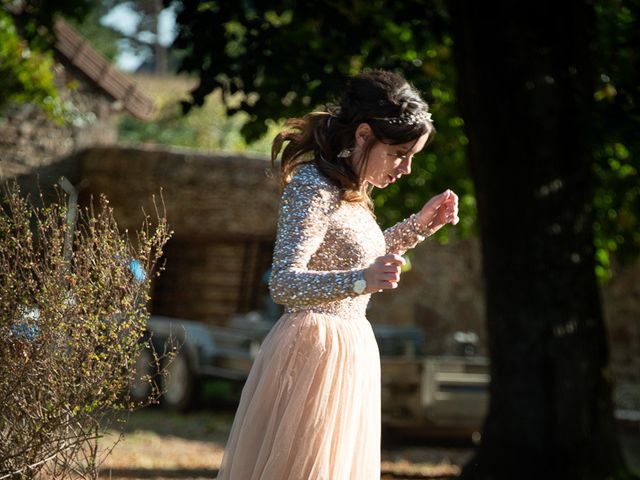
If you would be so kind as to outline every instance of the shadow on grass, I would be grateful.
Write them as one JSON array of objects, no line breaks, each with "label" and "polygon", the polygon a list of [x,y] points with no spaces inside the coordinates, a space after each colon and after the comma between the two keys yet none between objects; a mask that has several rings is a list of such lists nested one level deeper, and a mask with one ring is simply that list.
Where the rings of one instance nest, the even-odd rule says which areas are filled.
[{"label": "shadow on grass", "polygon": [[[174,470],[170,469],[109,469],[111,470],[101,472],[99,478],[124,479],[197,479],[204,478],[209,479],[217,477],[219,471],[216,469],[178,469]],[[428,475],[414,474],[410,476],[390,471],[382,471],[382,480],[419,480],[423,479],[436,480],[446,480],[455,478],[455,476],[444,476],[440,474]]]},{"label": "shadow on grass", "polygon": [[160,405],[153,405],[145,407],[123,417],[112,425],[113,429],[126,435],[143,432],[149,432],[161,436],[170,436],[182,438],[186,440],[226,442],[237,407],[241,387],[225,381],[210,381],[202,384],[199,389],[199,393],[193,401],[187,413],[167,410]]},{"label": "shadow on grass", "polygon": [[221,442],[225,443],[231,427],[234,413],[228,411],[206,410],[199,410],[186,413],[169,412],[158,408],[148,407],[134,412],[126,417],[123,422],[113,425],[114,430],[123,433],[125,437],[144,432],[150,432],[159,436],[171,436],[194,441]]},{"label": "shadow on grass", "polygon": [[132,478],[139,479],[184,479],[205,478],[209,479],[217,477],[218,469],[155,469],[133,468],[115,468],[113,469],[106,469],[100,472],[99,478],[116,479]]}]

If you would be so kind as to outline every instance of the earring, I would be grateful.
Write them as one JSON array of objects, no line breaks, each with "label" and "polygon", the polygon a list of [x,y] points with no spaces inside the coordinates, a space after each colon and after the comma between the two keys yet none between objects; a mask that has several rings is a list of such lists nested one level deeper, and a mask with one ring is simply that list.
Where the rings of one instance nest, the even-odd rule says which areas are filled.
[{"label": "earring", "polygon": [[347,158],[352,156],[354,151],[354,149],[352,148],[346,148],[342,150],[337,154],[338,159],[339,158]]}]

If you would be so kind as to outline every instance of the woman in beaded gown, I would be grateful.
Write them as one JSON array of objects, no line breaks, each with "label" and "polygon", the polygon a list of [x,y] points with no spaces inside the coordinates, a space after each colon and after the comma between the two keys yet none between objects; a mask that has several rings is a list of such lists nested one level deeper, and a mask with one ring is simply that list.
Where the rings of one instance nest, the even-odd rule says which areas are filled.
[{"label": "woman in beaded gown", "polygon": [[285,305],[285,312],[264,340],[245,383],[217,480],[380,480],[380,362],[378,346],[365,314],[371,293],[397,288],[404,252],[447,223],[457,224],[457,196],[449,190],[431,199],[418,213],[382,232],[372,214],[371,187],[383,188],[410,172],[413,156],[423,148],[434,132],[428,107],[416,90],[398,75],[381,70],[352,77],[338,107],[290,120],[274,141],[272,160],[277,158],[285,143],[280,166],[283,187],[270,285],[271,295],[276,302]]}]

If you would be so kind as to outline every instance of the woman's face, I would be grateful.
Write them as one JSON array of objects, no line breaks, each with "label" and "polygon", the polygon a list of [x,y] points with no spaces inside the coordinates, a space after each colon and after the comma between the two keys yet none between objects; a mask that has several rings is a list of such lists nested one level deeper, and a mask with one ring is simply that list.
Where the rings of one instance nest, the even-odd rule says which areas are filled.
[{"label": "woman's face", "polygon": [[[426,133],[416,140],[401,144],[393,145],[377,141],[370,150],[367,165],[364,174],[364,180],[378,188],[384,188],[398,180],[403,175],[407,175],[411,173],[411,167],[413,156],[423,149],[428,139],[429,134]],[[356,132],[356,143],[359,147],[363,146],[373,133],[368,125],[362,124]],[[362,159],[353,159],[358,163]],[[367,127],[361,129],[363,125]]]}]

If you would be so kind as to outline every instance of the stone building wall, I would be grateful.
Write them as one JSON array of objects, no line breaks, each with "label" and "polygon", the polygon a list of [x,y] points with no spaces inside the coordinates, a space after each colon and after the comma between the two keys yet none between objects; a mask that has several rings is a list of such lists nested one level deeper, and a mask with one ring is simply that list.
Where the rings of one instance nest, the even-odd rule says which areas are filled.
[{"label": "stone building wall", "polygon": [[170,228],[175,233],[165,248],[166,269],[154,285],[152,313],[202,321],[209,324],[227,325],[234,314],[260,309],[268,293],[263,277],[270,265],[275,235],[279,188],[276,179],[268,175],[269,164],[265,158],[224,154],[209,154],[187,149],[163,149],[132,147],[98,147],[81,152],[75,157],[82,173],[78,178],[86,180],[86,187],[81,196],[81,201],[88,202],[90,197],[104,193],[108,198],[119,226],[133,231],[141,225],[144,210],[149,213],[155,212],[152,199],[155,194],[159,207],[161,194]]},{"label": "stone building wall", "polygon": [[266,158],[248,155],[213,153],[204,153],[193,149],[114,146],[92,148],[78,153],[76,159],[88,184],[82,196],[107,194],[121,226],[125,228],[134,228],[140,225],[143,207],[147,212],[153,212],[152,196],[163,197],[169,222],[177,237],[203,239],[236,235],[275,238],[279,188],[277,180],[269,175],[270,165]]}]

